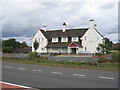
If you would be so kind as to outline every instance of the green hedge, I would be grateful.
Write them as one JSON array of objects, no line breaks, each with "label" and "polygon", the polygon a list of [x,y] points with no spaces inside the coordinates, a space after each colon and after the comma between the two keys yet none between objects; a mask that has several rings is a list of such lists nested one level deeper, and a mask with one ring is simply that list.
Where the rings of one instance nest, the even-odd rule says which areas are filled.
[{"label": "green hedge", "polygon": [[30,52],[28,58],[30,59],[34,59],[38,57],[38,53],[36,52]]},{"label": "green hedge", "polygon": [[111,54],[112,58],[114,61],[115,62],[120,62],[120,52],[112,52]]},{"label": "green hedge", "polygon": [[11,46],[6,46],[8,47],[3,47],[3,52],[6,53],[13,53],[14,48]]}]

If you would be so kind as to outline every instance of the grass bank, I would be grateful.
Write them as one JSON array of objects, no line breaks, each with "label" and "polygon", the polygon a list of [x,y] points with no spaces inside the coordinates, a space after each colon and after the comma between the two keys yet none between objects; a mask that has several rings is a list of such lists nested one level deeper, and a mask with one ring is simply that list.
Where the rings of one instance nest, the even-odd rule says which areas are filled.
[{"label": "grass bank", "polygon": [[7,62],[19,63],[28,64],[33,64],[42,65],[57,66],[68,67],[81,68],[94,69],[107,70],[118,71],[118,64],[116,63],[101,63],[103,64],[96,63],[92,63],[78,62],[74,62],[60,61],[53,61],[47,60],[37,59],[35,60],[31,59],[33,60],[25,59],[11,58],[2,58],[2,60],[0,61]]}]

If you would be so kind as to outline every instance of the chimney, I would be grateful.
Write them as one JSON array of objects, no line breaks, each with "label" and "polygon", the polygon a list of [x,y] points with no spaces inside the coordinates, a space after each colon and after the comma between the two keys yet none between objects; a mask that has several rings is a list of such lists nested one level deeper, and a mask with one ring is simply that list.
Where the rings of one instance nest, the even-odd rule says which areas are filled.
[{"label": "chimney", "polygon": [[43,29],[46,33],[46,26],[43,26]]},{"label": "chimney", "polygon": [[62,32],[65,32],[66,28],[66,23],[64,21],[63,25],[63,29]]},{"label": "chimney", "polygon": [[89,21],[89,28],[94,28],[96,25],[95,26],[94,21],[95,20],[91,19]]}]

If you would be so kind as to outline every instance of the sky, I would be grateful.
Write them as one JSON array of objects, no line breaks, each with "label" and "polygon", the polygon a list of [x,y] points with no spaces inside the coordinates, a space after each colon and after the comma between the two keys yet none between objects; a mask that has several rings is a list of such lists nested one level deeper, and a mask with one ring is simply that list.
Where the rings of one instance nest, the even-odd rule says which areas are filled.
[{"label": "sky", "polygon": [[62,28],[63,21],[67,23],[67,28],[81,28],[88,27],[89,25],[89,21],[90,19],[94,19],[96,25],[97,30],[104,36],[109,38],[111,41],[116,42],[118,41],[118,0],[1,0],[0,3],[0,30],[2,39],[15,38],[19,41],[22,42],[24,41],[25,42],[29,45],[31,45],[31,40],[33,36],[37,31],[39,29],[44,27],[42,26],[47,26],[47,30],[55,29],[58,30]]}]

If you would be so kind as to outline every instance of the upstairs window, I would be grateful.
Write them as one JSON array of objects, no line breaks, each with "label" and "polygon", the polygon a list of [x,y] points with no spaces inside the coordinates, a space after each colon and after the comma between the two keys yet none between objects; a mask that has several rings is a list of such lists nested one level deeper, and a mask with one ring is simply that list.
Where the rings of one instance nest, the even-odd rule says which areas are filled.
[{"label": "upstairs window", "polygon": [[72,37],[72,42],[78,42],[78,37]]},{"label": "upstairs window", "polygon": [[40,39],[41,38],[38,38],[38,42],[41,42]]},{"label": "upstairs window", "polygon": [[68,42],[68,38],[66,37],[62,37],[61,42]]},{"label": "upstairs window", "polygon": [[85,39],[86,41],[86,37],[85,35]]},{"label": "upstairs window", "polygon": [[58,38],[52,38],[52,42],[58,42]]},{"label": "upstairs window", "polygon": [[42,38],[42,41],[44,41],[44,38]]},{"label": "upstairs window", "polygon": [[99,40],[99,36],[97,36],[97,40]]}]

